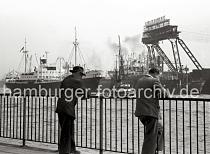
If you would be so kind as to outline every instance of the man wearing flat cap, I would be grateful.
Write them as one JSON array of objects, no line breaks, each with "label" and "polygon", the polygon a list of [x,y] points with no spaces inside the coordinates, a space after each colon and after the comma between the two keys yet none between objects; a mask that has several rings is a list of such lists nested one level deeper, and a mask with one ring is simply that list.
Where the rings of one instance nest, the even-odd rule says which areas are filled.
[{"label": "man wearing flat cap", "polygon": [[73,74],[68,76],[61,82],[60,90],[61,92],[61,96],[59,96],[57,103],[56,113],[58,113],[58,117],[61,130],[60,140],[59,145],[59,154],[79,154],[80,152],[76,150],[75,142],[74,137],[74,129],[75,111],[75,107],[78,101],[78,97],[77,93],[78,89],[83,90],[84,90],[84,88],[82,84],[82,77],[85,76],[84,70],[83,67],[77,66],[75,66],[70,72]]}]

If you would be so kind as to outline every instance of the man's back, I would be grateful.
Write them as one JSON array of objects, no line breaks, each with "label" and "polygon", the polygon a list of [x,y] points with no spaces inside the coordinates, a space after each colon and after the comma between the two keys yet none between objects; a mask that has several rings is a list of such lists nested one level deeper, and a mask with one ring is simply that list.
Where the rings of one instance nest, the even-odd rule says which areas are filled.
[{"label": "man's back", "polygon": [[75,90],[79,88],[83,88],[81,80],[73,78],[73,76],[69,75],[71,76],[66,77],[62,82],[60,87],[61,95],[58,99],[57,103],[57,107],[56,112],[59,113],[63,112],[64,113],[73,117],[75,117],[75,106],[77,103],[77,99],[75,95]]},{"label": "man's back", "polygon": [[150,75],[144,75],[143,77],[139,79],[136,85],[136,96],[137,98],[135,115],[138,117],[143,115],[146,116],[151,116],[157,118],[158,118],[159,110],[160,106],[159,108],[158,94],[161,90],[162,92],[162,86],[159,81],[159,80],[155,78]]}]

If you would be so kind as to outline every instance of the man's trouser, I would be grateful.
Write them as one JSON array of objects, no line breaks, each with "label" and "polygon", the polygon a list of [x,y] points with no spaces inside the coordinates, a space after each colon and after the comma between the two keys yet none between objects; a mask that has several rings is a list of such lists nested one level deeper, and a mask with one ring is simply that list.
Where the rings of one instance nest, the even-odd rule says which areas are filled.
[{"label": "man's trouser", "polygon": [[74,138],[74,119],[76,118],[67,115],[63,113],[58,113],[58,117],[61,130],[59,146],[58,145],[59,150],[59,154],[67,154],[75,151],[76,150]]},{"label": "man's trouser", "polygon": [[144,140],[142,148],[142,154],[155,154],[155,152],[157,149],[157,145],[158,129],[158,119],[153,117],[147,116],[142,116],[140,117],[139,117],[145,128],[144,136]]}]

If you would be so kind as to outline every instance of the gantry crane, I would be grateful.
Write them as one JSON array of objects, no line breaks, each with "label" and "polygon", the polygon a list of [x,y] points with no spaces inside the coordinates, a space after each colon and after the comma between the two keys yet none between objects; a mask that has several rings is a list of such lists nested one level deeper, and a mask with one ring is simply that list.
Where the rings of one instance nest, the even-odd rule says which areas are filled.
[{"label": "gantry crane", "polygon": [[[198,70],[203,70],[203,68],[196,58],[187,46],[182,39],[179,38],[179,33],[181,32],[177,30],[178,26],[170,25],[170,19],[165,19],[165,17],[164,16],[154,20],[146,22],[144,28],[143,36],[142,41],[147,47],[148,51],[148,56],[150,68],[152,66],[157,66],[157,62],[155,54],[155,49],[157,54],[158,54],[168,67],[170,71],[182,73],[183,70],[181,61],[180,56],[178,44],[179,44],[188,56]],[[172,62],[161,48],[159,45],[159,41],[169,40],[171,44],[174,58],[174,65]]]}]

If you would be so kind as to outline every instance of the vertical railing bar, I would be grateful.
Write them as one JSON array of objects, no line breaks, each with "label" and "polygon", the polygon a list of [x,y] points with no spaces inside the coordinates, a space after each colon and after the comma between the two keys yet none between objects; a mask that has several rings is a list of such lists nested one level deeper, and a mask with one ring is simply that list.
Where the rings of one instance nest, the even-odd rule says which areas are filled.
[{"label": "vertical railing bar", "polygon": [[198,122],[198,101],[196,101],[196,127],[197,133],[196,131],[197,137],[197,153],[199,153],[199,145],[198,141],[199,139],[199,135]]},{"label": "vertical railing bar", "polygon": [[33,140],[33,108],[34,104],[33,101],[34,97],[32,95],[31,97],[31,140]]},{"label": "vertical railing bar", "polygon": [[40,135],[41,131],[40,133],[41,129],[41,126],[40,128],[41,122],[41,99],[42,98],[38,97],[39,109],[38,107],[39,111],[39,115],[38,113],[39,120],[38,121],[39,125],[38,130],[38,141],[41,141],[41,133]]},{"label": "vertical railing bar", "polygon": [[3,131],[3,135],[2,135],[4,138],[5,134],[5,97],[3,97],[3,115],[2,113],[3,117],[3,127],[2,125]]},{"label": "vertical railing bar", "polygon": [[191,125],[191,99],[189,102],[189,122],[190,128],[189,126],[190,131],[189,129],[190,133],[190,153],[192,153],[192,141],[191,143],[192,138]]},{"label": "vertical railing bar", "polygon": [[24,101],[22,96],[19,96],[19,108],[18,112],[19,116],[19,122],[18,123],[19,127],[18,131],[19,129],[19,138],[21,141],[22,137],[22,109],[23,101]]},{"label": "vertical railing bar", "polygon": [[6,137],[6,130],[5,132],[6,128],[6,99],[5,96],[3,100],[4,104],[4,110],[3,115],[4,113],[3,126],[3,137]]},{"label": "vertical railing bar", "polygon": [[18,129],[19,131],[18,122],[18,116],[19,114],[18,113],[19,109],[18,111],[19,102],[19,98],[21,97],[17,96],[17,103],[16,116],[16,138],[18,138]]},{"label": "vertical railing bar", "polygon": [[127,105],[127,114],[126,112],[127,118],[127,122],[126,120],[127,127],[127,154],[128,152],[128,148],[129,144],[128,143],[129,143],[128,136],[129,131],[128,126],[129,126],[128,123],[128,99],[126,99]]},{"label": "vertical railing bar", "polygon": [[45,97],[43,95],[42,100],[43,100],[42,105],[43,105],[42,110],[43,108],[42,113],[42,142],[44,142],[44,117],[45,119],[44,113],[45,101]]},{"label": "vertical railing bar", "polygon": [[13,96],[11,96],[12,100],[12,107],[11,105],[12,111],[12,136],[13,140],[15,135],[13,134],[15,133],[14,129],[15,125],[14,127],[15,123],[15,97]]},{"label": "vertical railing bar", "polygon": [[[15,119],[14,121],[15,115],[14,111],[15,113],[15,105],[14,104],[15,100],[14,96],[10,95],[10,102],[11,100],[10,107],[11,112],[10,110],[11,122],[11,128],[10,132],[11,130],[10,135],[11,133],[10,138],[14,139],[14,127]],[[0,130],[1,132],[1,127]],[[1,113],[0,115],[1,117]]]},{"label": "vertical railing bar", "polygon": [[103,99],[101,96],[100,101],[100,150],[99,154],[103,154]]},{"label": "vertical railing bar", "polygon": [[179,150],[178,149],[178,116],[177,111],[178,113],[177,104],[177,99],[176,101],[176,153],[178,154]]},{"label": "vertical railing bar", "polygon": [[14,125],[15,111],[15,103],[14,105],[15,100],[14,96],[11,95],[11,102],[12,100],[11,105],[11,111],[12,109],[11,114],[12,119],[11,120],[12,123],[11,128],[12,126],[11,131],[11,135],[12,133],[11,138],[15,139],[14,138]]},{"label": "vertical railing bar", "polygon": [[12,105],[11,107],[12,103],[11,105],[12,101],[11,103],[12,99],[11,98],[12,96],[9,97],[10,107],[9,106],[10,110],[10,117],[9,115],[10,119],[10,126],[9,124],[10,128],[10,132],[9,130],[10,134],[9,138],[10,137],[11,139],[12,133],[11,135],[12,132],[12,128],[11,130],[12,124],[11,126],[12,122],[12,114],[11,109],[12,111]]},{"label": "vertical railing bar", "polygon": [[185,113],[184,103],[184,99],[182,102],[182,107],[183,111],[182,109],[183,113],[183,154],[185,154],[185,130],[184,126],[185,126],[184,122],[185,118],[184,115],[185,117],[184,111]]},{"label": "vertical railing bar", "polygon": [[28,113],[26,119],[27,117],[26,123],[27,121],[27,139],[29,139],[29,127],[30,121],[29,123],[30,115],[30,104],[29,106],[30,102],[29,104],[30,99],[29,101],[29,96],[26,97],[28,98],[27,102],[28,106],[27,104],[26,106]]},{"label": "vertical railing bar", "polygon": [[2,95],[0,95],[0,137],[2,137]]},{"label": "vertical railing bar", "polygon": [[14,128],[15,130],[15,125],[14,127],[15,123],[15,97],[13,96],[11,96],[12,100],[12,107],[11,105],[12,109],[12,137],[14,140],[15,137],[15,133],[14,135],[15,132]]},{"label": "vertical railing bar", "polygon": [[165,154],[165,100],[163,100],[163,143],[164,141],[163,146],[163,154]]},{"label": "vertical railing bar", "polygon": [[97,99],[95,97],[95,150],[97,147]]},{"label": "vertical railing bar", "polygon": [[2,137],[2,95],[0,95],[0,137]]},{"label": "vertical railing bar", "polygon": [[[20,110],[20,139],[24,138],[22,136],[22,111],[24,107],[23,107],[25,103],[24,102],[24,97],[21,97]],[[23,116],[24,118],[24,113]]]},{"label": "vertical railing bar", "polygon": [[52,143],[52,105],[53,97],[51,95],[50,100],[50,143]]},{"label": "vertical railing bar", "polygon": [[8,99],[8,95],[6,96],[7,100],[6,98],[7,102],[7,106],[6,104],[7,108],[7,113],[6,111],[7,115],[6,118],[7,116],[6,123],[6,137],[8,137],[8,118],[9,120],[8,116],[9,117],[8,113],[9,115],[8,110],[8,103],[9,105],[8,101],[9,103]]},{"label": "vertical railing bar", "polygon": [[32,110],[31,112],[32,107],[31,109],[32,104],[31,101],[31,96],[28,95],[27,98],[28,96],[27,104],[28,102],[28,106],[26,107],[28,112],[28,120],[27,122],[28,126],[27,131],[27,136],[26,140],[30,140],[31,136],[30,138],[31,133],[30,135],[31,128],[32,114],[31,116]]},{"label": "vertical railing bar", "polygon": [[85,113],[86,117],[86,121],[85,119],[86,123],[86,148],[87,146],[88,136],[87,133],[88,135],[87,128],[87,122],[88,124],[87,118],[88,112],[87,107],[88,109],[87,102],[87,98],[85,99],[86,105],[86,115]]},{"label": "vertical railing bar", "polygon": [[[57,147],[59,151],[60,144],[61,130],[61,129],[58,116],[55,115],[55,117],[58,122],[56,126],[57,132],[58,132],[57,139],[58,146]],[[59,92],[58,98],[55,98],[55,106],[54,107],[56,111],[56,103],[59,99],[61,97]],[[78,105],[78,104],[77,103],[77,105]],[[77,118],[76,117],[76,119],[77,119]],[[77,124],[77,123],[76,122],[76,124]]]},{"label": "vertical railing bar", "polygon": [[4,110],[5,108],[4,117],[4,137],[7,137],[7,125],[8,127],[7,122],[7,118],[8,120],[7,115],[7,97],[6,95],[4,100],[5,102]]},{"label": "vertical railing bar", "polygon": [[51,143],[55,143],[53,140],[55,136],[54,137],[54,133],[55,129],[54,131],[53,127],[55,124],[53,121],[53,116],[54,118],[55,111],[53,107],[54,98],[57,97],[55,95],[51,97]]},{"label": "vertical railing bar", "polygon": [[140,122],[139,121],[140,121],[138,117],[138,153],[139,154],[140,154]]},{"label": "vertical railing bar", "polygon": [[83,144],[82,145],[83,133],[82,134],[83,130],[82,132],[83,128],[82,125],[83,127],[83,100],[82,99],[80,100],[81,104],[80,108],[81,112],[80,111],[81,115],[81,119],[80,117],[81,121],[80,119],[81,124],[80,128],[81,130],[80,129],[81,137],[81,148]]},{"label": "vertical railing bar", "polygon": [[115,151],[117,151],[117,101],[118,101],[116,97],[115,99]]},{"label": "vertical railing bar", "polygon": [[[13,98],[13,138],[15,138],[15,106],[16,98],[15,97],[11,97]],[[0,130],[1,132],[1,128],[0,126]],[[1,113],[0,115],[1,117]],[[1,107],[0,106],[0,108],[1,108]],[[1,112],[1,111],[0,110],[0,112]],[[1,122],[0,121],[0,123],[1,123]],[[0,136],[1,136],[1,135],[0,134]]]},{"label": "vertical railing bar", "polygon": [[79,101],[76,106],[77,106],[76,113],[76,118],[77,116],[76,121],[76,144],[78,147],[78,141],[79,143],[78,138],[78,133],[79,129],[78,125],[79,121],[78,119],[79,111],[78,112],[79,108]]},{"label": "vertical railing bar", "polygon": [[28,99],[26,99],[26,96],[24,96],[23,101],[23,141],[22,145],[25,146],[26,142],[26,100],[30,101],[29,100],[29,97],[27,96]]},{"label": "vertical railing bar", "polygon": [[112,99],[110,97],[110,150],[112,150]]},{"label": "vertical railing bar", "polygon": [[90,148],[92,148],[92,98],[90,98]]},{"label": "vertical railing bar", "polygon": [[35,141],[37,141],[37,125],[36,127],[37,121],[37,96],[34,97],[35,101],[35,121],[34,126],[35,124],[35,129],[34,134],[35,132],[34,137],[35,135]]},{"label": "vertical railing bar", "polygon": [[8,95],[8,104],[7,102],[8,106],[8,118],[7,116],[8,122],[8,136],[6,137],[10,138],[11,136],[11,124],[10,126],[11,122],[11,110],[10,112],[11,109],[10,104],[11,106],[10,102],[11,104],[11,96],[9,97]]},{"label": "vertical railing bar", "polygon": [[3,125],[2,123],[3,127],[2,125],[3,131],[3,135],[2,135],[4,138],[5,134],[5,118],[6,120],[5,115],[6,115],[5,112],[5,95],[3,98],[3,115],[2,113],[3,117]]},{"label": "vertical railing bar", "polygon": [[[15,138],[15,126],[16,122],[15,121],[15,117],[17,117],[15,110],[16,105],[17,101],[17,97],[14,96],[14,101],[13,108],[14,106],[13,111],[13,138]],[[17,128],[16,127],[16,129],[17,129]]]},{"label": "vertical railing bar", "polygon": [[120,125],[121,131],[121,136],[120,134],[121,138],[121,154],[122,152],[122,148],[123,144],[122,141],[123,143],[122,138],[122,134],[123,136],[122,129],[122,99],[120,99],[120,110],[121,116],[120,114],[120,119],[121,127]]},{"label": "vertical railing bar", "polygon": [[134,115],[133,117],[134,113],[133,111],[134,109],[134,103],[132,98],[132,153],[134,153]]},{"label": "vertical railing bar", "polygon": [[49,108],[48,110],[49,104],[49,96],[46,96],[46,140],[45,140],[47,144],[48,140],[48,122],[49,124],[48,119],[49,121],[48,116]]},{"label": "vertical railing bar", "polygon": [[[57,137],[58,149],[59,150],[60,143],[61,129],[58,116],[56,115],[55,115],[57,122],[56,128],[58,133]],[[59,99],[61,97],[59,93],[58,98],[55,98],[55,106],[54,107],[56,111],[56,103]]]},{"label": "vertical railing bar", "polygon": [[169,100],[169,148],[170,154],[171,154],[171,100]]},{"label": "vertical railing bar", "polygon": [[[57,124],[56,119],[56,112],[55,114],[56,106],[56,102],[57,100],[55,95],[54,99],[53,103],[54,102],[53,106],[54,104],[54,143],[56,143],[56,127],[57,129],[56,125],[57,127],[56,122]],[[59,137],[58,138],[59,140]]]},{"label": "vertical railing bar", "polygon": [[204,135],[204,154],[206,154],[206,132],[205,134],[206,130],[205,120],[206,122],[205,117],[205,101],[203,101],[203,121],[204,125],[203,123],[204,127],[204,131],[203,129],[204,133],[203,131]]},{"label": "vertical railing bar", "polygon": [[104,130],[105,134],[105,150],[107,150],[107,110],[106,112],[107,108],[107,99],[105,97],[105,132]]}]

